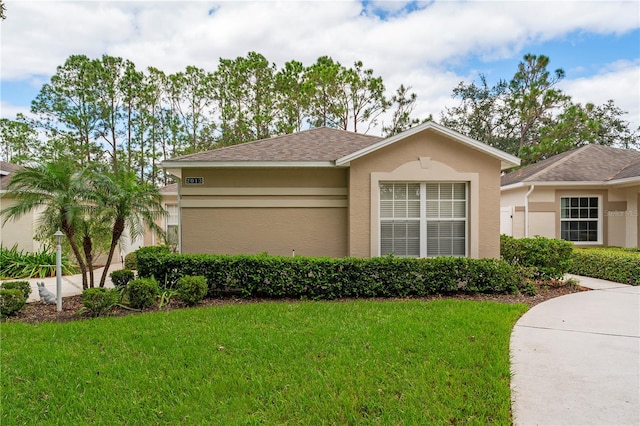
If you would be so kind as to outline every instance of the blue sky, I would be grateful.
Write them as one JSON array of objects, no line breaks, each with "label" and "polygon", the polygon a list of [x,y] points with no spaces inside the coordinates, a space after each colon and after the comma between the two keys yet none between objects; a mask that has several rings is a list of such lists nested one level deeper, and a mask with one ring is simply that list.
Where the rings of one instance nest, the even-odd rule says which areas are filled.
[{"label": "blue sky", "polygon": [[510,78],[525,52],[550,56],[552,69],[563,68],[567,75],[560,87],[577,101],[600,104],[612,99],[629,114],[626,118],[635,126],[640,125],[640,2],[588,1],[441,1],[432,2],[326,1],[204,1],[188,2],[143,1],[133,2],[7,0],[7,19],[0,24],[0,73],[1,117],[13,119],[18,111],[28,113],[30,102],[68,56],[76,54],[98,57],[105,53],[130,59],[141,69],[151,65],[172,73],[192,64],[213,71],[220,58],[234,58],[255,50],[280,66],[292,58],[311,65],[319,56],[328,55],[348,66],[358,59],[384,78],[389,96],[401,83],[411,86],[418,97],[415,116],[438,115],[442,109],[455,104],[450,92],[461,81],[471,82],[481,73],[487,75],[489,82]]}]

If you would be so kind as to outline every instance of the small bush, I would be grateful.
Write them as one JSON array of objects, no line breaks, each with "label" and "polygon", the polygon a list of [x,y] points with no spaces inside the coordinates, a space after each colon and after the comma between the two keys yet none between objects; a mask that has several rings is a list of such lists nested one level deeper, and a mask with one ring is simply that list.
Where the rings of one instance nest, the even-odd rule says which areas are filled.
[{"label": "small bush", "polygon": [[[147,246],[139,248],[136,252],[136,270],[139,277],[147,277],[156,276],[162,282],[164,282],[165,274],[155,272],[153,268],[157,265],[162,263],[167,256],[171,254],[170,249],[166,246]],[[188,275],[198,275],[196,274],[185,274]],[[175,284],[175,280],[171,282]]]},{"label": "small bush", "polygon": [[112,282],[116,288],[121,289],[125,288],[129,282],[135,278],[132,270],[126,269],[122,269],[124,270],[119,270],[111,272],[110,277]]},{"label": "small bush", "polygon": [[18,289],[22,291],[24,295],[25,300],[28,299],[32,291],[31,287],[28,281],[8,281],[0,284],[0,288],[5,289]]},{"label": "small bush", "polygon": [[575,248],[573,251],[573,262],[569,272],[574,274],[608,280],[631,285],[640,285],[640,252],[634,250],[612,247],[604,247],[600,248]]},{"label": "small bush", "polygon": [[82,297],[83,306],[94,316],[99,316],[111,310],[119,301],[120,297],[119,292],[115,289],[110,289],[102,287],[103,288],[90,288],[83,290]]},{"label": "small bush", "polygon": [[570,270],[573,259],[572,255],[573,251],[573,243],[563,240],[540,237],[516,239],[506,235],[501,235],[501,258],[512,264],[535,268],[533,271],[534,279],[546,281],[557,279],[562,279],[565,274]]},{"label": "small bush", "polygon": [[13,289],[0,289],[0,316],[3,317],[13,315],[20,311],[24,307],[26,303],[26,299],[22,290],[17,288]]},{"label": "small bush", "polygon": [[143,309],[151,306],[155,303],[159,290],[157,281],[153,278],[140,278],[128,282],[127,289],[130,307],[137,309]]},{"label": "small bush", "polygon": [[127,270],[137,270],[137,256],[136,252],[131,252],[127,254],[126,254],[124,258],[124,268]]},{"label": "small bush", "polygon": [[202,276],[185,276],[178,279],[176,284],[177,288],[177,296],[188,305],[194,305],[202,300],[207,293],[208,289],[206,277]]}]

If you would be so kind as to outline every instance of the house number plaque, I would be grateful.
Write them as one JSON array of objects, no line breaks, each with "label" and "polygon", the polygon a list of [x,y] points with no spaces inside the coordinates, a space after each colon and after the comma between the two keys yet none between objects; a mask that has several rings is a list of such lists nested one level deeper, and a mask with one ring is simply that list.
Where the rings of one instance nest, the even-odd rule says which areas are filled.
[{"label": "house number plaque", "polygon": [[185,180],[185,184],[190,185],[202,185],[204,182],[204,178],[202,177],[186,177]]}]

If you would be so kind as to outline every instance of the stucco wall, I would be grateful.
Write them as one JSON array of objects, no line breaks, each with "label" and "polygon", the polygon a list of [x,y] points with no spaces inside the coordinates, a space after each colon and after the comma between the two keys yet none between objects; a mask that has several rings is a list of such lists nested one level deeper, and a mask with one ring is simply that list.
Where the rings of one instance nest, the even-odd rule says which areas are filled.
[{"label": "stucco wall", "polygon": [[[377,241],[372,241],[372,209],[379,208],[372,201],[372,192],[378,189],[372,187],[372,173],[384,174],[398,172],[398,179],[405,181],[409,180],[409,170],[415,170],[414,181],[436,180],[447,181],[456,180],[455,175],[464,176],[461,180],[468,180],[471,175],[475,176],[474,183],[470,183],[468,250],[470,257],[499,257],[500,176],[500,164],[499,160],[428,130],[402,140],[351,162],[349,184],[349,256],[367,257],[375,253]],[[450,168],[446,176],[429,172],[429,162],[441,170],[445,170],[444,164]],[[474,201],[472,194],[477,194],[480,200]],[[423,165],[415,167],[422,160]]]},{"label": "stucco wall", "polygon": [[[291,255],[294,249],[298,255],[340,257],[347,255],[347,170],[338,168],[306,168],[284,169],[184,169],[181,190],[181,247],[183,253],[203,253],[252,254],[264,252],[275,255]],[[184,177],[204,177],[203,185],[184,185]]]},{"label": "stucco wall", "polygon": [[183,208],[182,217],[183,228],[182,241],[182,253],[255,254],[265,252],[272,255],[291,256],[294,249],[297,255],[311,256],[343,257],[347,255],[346,244],[346,208]]},{"label": "stucco wall", "polygon": [[[20,218],[7,221],[5,225],[1,225],[2,221],[0,219],[0,242],[2,246],[9,249],[16,245],[19,250],[23,250],[31,252],[40,251],[41,243],[33,239],[35,230],[36,219],[39,214],[39,210],[35,210],[21,216]],[[0,210],[10,207],[15,202],[10,198],[5,196],[0,198]]]},{"label": "stucco wall", "polygon": [[[552,238],[560,238],[560,198],[566,196],[598,196],[602,201],[601,209],[602,245],[630,247],[638,247],[640,241],[638,235],[640,221],[638,213],[638,185],[623,187],[617,187],[587,186],[573,187],[536,186],[529,197],[529,236],[539,235]],[[525,236],[524,221],[524,210],[525,200],[524,195],[530,187],[526,187],[503,191],[501,198],[501,206],[514,206],[516,210],[513,223],[513,230],[515,238]],[[518,214],[522,217],[516,220]]]}]

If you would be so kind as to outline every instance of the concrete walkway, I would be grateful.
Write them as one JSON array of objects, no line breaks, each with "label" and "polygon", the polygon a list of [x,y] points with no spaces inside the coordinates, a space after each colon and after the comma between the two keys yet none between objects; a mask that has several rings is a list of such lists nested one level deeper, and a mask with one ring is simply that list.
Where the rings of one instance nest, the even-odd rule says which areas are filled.
[{"label": "concrete walkway", "polygon": [[640,288],[592,278],[575,276],[581,285],[595,290],[555,298],[535,306],[516,323],[511,337],[512,379],[511,383],[513,419],[516,425],[640,425]]},{"label": "concrete walkway", "polygon": [[[32,291],[27,301],[28,303],[38,301],[40,300],[36,282],[45,282],[45,287],[55,295],[56,293],[56,277],[55,277],[5,280],[3,281],[29,281]],[[78,274],[76,275],[70,275],[62,276],[61,285],[62,283],[62,297],[77,295],[82,293],[82,276]],[[123,269],[124,269],[123,263],[117,262],[119,263],[112,263],[109,269],[105,284],[106,287],[113,287],[109,274],[113,271]],[[104,268],[94,269],[94,281],[96,286],[98,287]]]}]

